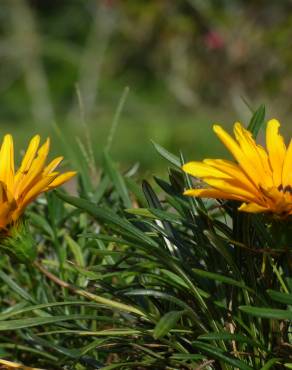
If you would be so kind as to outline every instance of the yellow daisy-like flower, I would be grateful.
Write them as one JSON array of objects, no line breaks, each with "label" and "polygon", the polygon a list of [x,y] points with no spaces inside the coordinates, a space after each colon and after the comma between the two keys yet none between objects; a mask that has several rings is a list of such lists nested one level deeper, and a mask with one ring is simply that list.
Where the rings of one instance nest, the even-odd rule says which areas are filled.
[{"label": "yellow daisy-like flower", "polygon": [[243,203],[238,210],[252,213],[269,212],[276,214],[282,217],[292,215],[292,139],[287,149],[282,136],[278,132],[280,125],[278,121],[274,119],[267,122],[266,137],[266,149],[256,143],[252,136],[252,134],[239,123],[235,123],[234,128],[235,140],[225,131],[218,125],[214,125],[213,129],[217,136],[230,152],[236,161],[234,162],[222,159],[206,159],[201,162],[191,162],[187,163],[183,166],[183,170],[187,173],[202,180],[204,185],[199,188],[186,190],[184,194],[190,196],[206,198],[225,199],[237,200]]},{"label": "yellow daisy-like flower", "polygon": [[58,157],[53,160],[47,165],[45,164],[48,155],[50,143],[49,138],[41,147],[39,134],[33,137],[23,158],[19,169],[15,172],[13,139],[11,135],[5,135],[0,151],[0,229],[4,229],[9,225],[15,222],[22,214],[27,205],[31,202],[41,193],[57,187],[70,179],[77,173],[72,171],[61,174],[55,170],[58,165],[62,161],[63,157]]}]

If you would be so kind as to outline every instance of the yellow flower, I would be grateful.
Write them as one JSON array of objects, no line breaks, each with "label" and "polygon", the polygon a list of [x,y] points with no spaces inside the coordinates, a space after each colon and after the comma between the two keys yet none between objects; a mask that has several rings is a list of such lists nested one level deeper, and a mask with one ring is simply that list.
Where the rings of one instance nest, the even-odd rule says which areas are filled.
[{"label": "yellow flower", "polygon": [[267,122],[266,137],[266,149],[256,143],[253,138],[251,133],[247,130],[239,123],[235,123],[234,128],[235,140],[218,125],[214,125],[213,129],[217,136],[230,152],[234,158],[236,162],[220,159],[206,159],[201,162],[191,162],[187,163],[183,166],[183,170],[187,173],[202,180],[200,188],[186,190],[184,194],[190,196],[206,198],[225,199],[237,200],[243,203],[238,210],[252,213],[269,212],[276,214],[282,217],[292,215],[292,139],[287,149],[282,136],[278,132],[280,125],[278,121],[274,119]]},{"label": "yellow flower", "polygon": [[31,202],[41,193],[57,187],[70,179],[76,172],[68,172],[61,174],[55,170],[63,158],[57,157],[47,165],[45,164],[49,150],[50,143],[49,139],[39,148],[40,140],[39,134],[33,137],[23,158],[19,169],[15,172],[14,163],[14,154],[13,139],[11,135],[5,135],[0,151],[0,228],[3,229],[17,220],[22,214],[27,205]]}]

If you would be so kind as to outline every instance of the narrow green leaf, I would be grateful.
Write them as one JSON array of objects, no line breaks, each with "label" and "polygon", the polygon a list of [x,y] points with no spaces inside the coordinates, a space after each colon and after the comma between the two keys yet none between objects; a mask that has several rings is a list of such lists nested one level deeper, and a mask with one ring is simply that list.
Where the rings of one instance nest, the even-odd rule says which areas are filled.
[{"label": "narrow green leaf", "polygon": [[58,316],[40,317],[26,318],[24,319],[8,320],[0,323],[0,331],[7,331],[20,329],[48,324],[53,324],[64,321],[89,320],[98,320],[98,315],[80,315],[74,315]]},{"label": "narrow green leaf", "polygon": [[191,270],[197,275],[202,277],[206,277],[206,278],[224,283],[230,285],[236,286],[241,288],[248,289],[243,282],[238,281],[232,278],[219,274],[195,268]]},{"label": "narrow green leaf", "polygon": [[54,239],[54,232],[47,220],[43,217],[33,212],[26,212],[26,215],[28,215],[32,222],[32,223],[38,227],[48,235],[52,239]]},{"label": "narrow green leaf", "polygon": [[176,360],[191,361],[202,360],[206,358],[206,356],[199,354],[180,353],[179,353],[175,353],[170,357]]},{"label": "narrow green leaf", "polygon": [[273,358],[269,360],[268,361],[263,367],[262,366],[260,370],[267,370],[272,369],[272,368],[277,362],[278,364],[280,360],[281,362],[281,358]]},{"label": "narrow green leaf", "polygon": [[115,164],[110,157],[107,151],[105,151],[103,155],[104,164],[104,168],[108,176],[111,180],[117,192],[122,200],[125,207],[130,208],[132,207],[132,203],[128,193],[127,186],[126,188],[125,182],[122,176],[116,168]]},{"label": "narrow green leaf", "polygon": [[[63,334],[67,334],[81,336],[106,336],[104,337],[111,336],[131,336],[136,335],[134,336],[142,335],[142,332],[138,330],[133,329],[121,328],[122,329],[116,328],[118,329],[108,329],[96,331],[82,330],[75,330],[63,329],[50,331],[42,332],[42,335]],[[114,322],[114,319],[111,319],[107,317],[102,317],[103,321]],[[98,321],[99,317],[97,317]]]},{"label": "narrow green leaf", "polygon": [[93,194],[92,200],[93,200],[98,204],[103,197],[110,183],[110,178],[109,180],[108,176],[103,176],[100,181],[97,187],[97,188]]},{"label": "narrow green leaf", "polygon": [[216,347],[197,341],[191,343],[196,348],[207,354],[213,358],[223,361],[227,364],[231,365],[235,368],[237,368],[241,370],[253,370],[251,367],[242,361],[230,356],[226,354],[221,350]]},{"label": "narrow green leaf", "polygon": [[153,141],[152,142],[152,143],[157,152],[164,158],[168,161],[174,165],[179,168],[181,167],[181,163],[179,157],[178,157],[171,153],[161,146]]},{"label": "narrow green leaf", "polygon": [[214,333],[209,333],[201,335],[197,338],[201,340],[212,341],[221,341],[219,340],[228,341],[235,341],[241,343],[246,343],[250,344],[254,346],[262,347],[263,346],[259,343],[243,335],[238,334],[234,334],[226,332],[212,332]]},{"label": "narrow green leaf", "polygon": [[223,256],[226,261],[238,275],[240,274],[237,266],[232,254],[231,253],[229,248],[228,250],[227,244],[224,240],[220,239],[215,233],[208,230],[204,230],[204,235],[206,235],[212,244],[213,247]]},{"label": "narrow green leaf", "polygon": [[173,281],[177,284],[183,287],[188,289],[188,286],[184,280],[179,276],[171,271],[165,269],[161,269],[161,274],[166,275],[166,277],[170,282]]},{"label": "narrow green leaf", "polygon": [[163,210],[152,208],[130,208],[132,209],[127,209],[125,210],[127,213],[152,219],[157,219],[162,221],[166,221],[174,223],[181,224],[183,220],[182,217],[176,214],[168,212]]},{"label": "narrow green leaf", "polygon": [[162,316],[161,318],[155,326],[153,335],[155,339],[158,339],[168,334],[170,330],[174,328],[175,327],[177,323],[185,312],[183,311],[171,311]]},{"label": "narrow green leaf", "polygon": [[171,302],[184,309],[184,312],[189,312],[197,326],[204,332],[206,332],[206,329],[200,320],[200,319],[197,314],[193,309],[192,307],[187,304],[187,303],[176,297],[169,294],[151,289],[136,289],[125,293],[126,295],[133,296],[137,295],[140,296],[151,296]]},{"label": "narrow green leaf", "polygon": [[116,108],[115,112],[108,136],[107,140],[106,149],[104,149],[108,152],[110,151],[114,137],[115,136],[120,119],[122,113],[130,90],[129,86],[126,86],[123,91],[121,96],[118,102],[117,108]]},{"label": "narrow green leaf", "polygon": [[153,219],[157,218],[150,212],[150,210],[146,208],[131,208],[129,209],[125,209],[125,213],[126,211],[127,213],[139,216],[142,216],[148,218]]},{"label": "narrow green leaf", "polygon": [[147,202],[141,189],[141,186],[133,179],[129,177],[125,177],[125,179],[124,179],[128,189],[135,197],[139,203],[142,207],[147,207]]},{"label": "narrow green leaf", "polygon": [[76,262],[79,266],[84,267],[85,265],[84,257],[82,251],[81,247],[79,246],[77,242],[72,239],[69,235],[65,235],[65,238],[72,253]]},{"label": "narrow green leaf", "polygon": [[[10,349],[12,349],[14,351],[21,351],[22,354],[24,354],[24,352],[35,354],[39,357],[43,357],[53,361],[56,362],[58,358],[50,354],[46,351],[42,350],[38,350],[32,347],[31,345],[27,346],[23,345],[19,345],[14,342],[10,343],[6,343],[0,342],[0,351],[5,348]],[[4,358],[4,353],[2,356],[2,352],[0,352],[0,358]],[[8,354],[7,352],[5,356],[9,355]]]},{"label": "narrow green leaf", "polygon": [[[23,308],[17,309],[11,311],[5,312],[0,313],[0,320],[5,320],[8,318],[25,313],[33,311],[39,312],[39,314],[43,310],[47,308],[51,308],[61,306],[82,306],[80,305],[88,306],[99,307],[99,305],[95,303],[91,302],[81,301],[64,301],[62,302],[55,302],[40,304],[39,305],[27,306]],[[48,313],[43,312],[43,314],[49,315],[48,314]]]},{"label": "narrow green leaf", "polygon": [[292,294],[289,294],[276,291],[272,290],[267,290],[268,295],[275,301],[290,305],[292,305]]},{"label": "narrow green leaf", "polygon": [[35,302],[34,298],[16,283],[5,273],[1,270],[0,271],[0,278],[16,293],[25,300],[31,302]]},{"label": "narrow green leaf", "polygon": [[292,320],[292,311],[285,310],[279,309],[266,308],[247,306],[240,306],[239,308],[241,311],[251,315],[254,316],[265,318],[275,319],[282,320]]},{"label": "narrow green leaf", "polygon": [[256,111],[253,115],[250,121],[248,126],[248,130],[252,133],[253,137],[256,138],[259,131],[264,122],[265,118],[265,106],[262,104]]},{"label": "narrow green leaf", "polygon": [[97,206],[93,203],[87,200],[81,198],[75,197],[70,196],[59,191],[56,191],[57,195],[62,199],[68,203],[87,212],[95,218],[100,221],[101,220],[110,224],[114,224],[123,230],[128,232],[138,239],[143,241],[148,244],[157,248],[158,244],[154,240],[146,235],[141,231],[126,220],[120,217],[114,212],[110,208],[105,209]]},{"label": "narrow green leaf", "polygon": [[[116,363],[109,365],[103,366],[105,367],[100,368],[100,370],[104,370],[123,369],[130,369],[145,368],[145,364],[149,369],[149,359],[148,361],[142,362],[122,362]],[[151,362],[150,363],[151,365]]]}]

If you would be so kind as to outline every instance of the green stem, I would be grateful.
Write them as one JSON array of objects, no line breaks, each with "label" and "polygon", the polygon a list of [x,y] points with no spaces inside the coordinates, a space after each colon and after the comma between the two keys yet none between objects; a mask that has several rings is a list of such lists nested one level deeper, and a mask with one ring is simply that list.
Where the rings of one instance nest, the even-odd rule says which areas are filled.
[{"label": "green stem", "polygon": [[269,255],[269,260],[273,269],[273,271],[276,275],[281,286],[285,293],[289,294],[289,290],[288,290],[282,277],[278,269],[274,263],[271,257]]}]

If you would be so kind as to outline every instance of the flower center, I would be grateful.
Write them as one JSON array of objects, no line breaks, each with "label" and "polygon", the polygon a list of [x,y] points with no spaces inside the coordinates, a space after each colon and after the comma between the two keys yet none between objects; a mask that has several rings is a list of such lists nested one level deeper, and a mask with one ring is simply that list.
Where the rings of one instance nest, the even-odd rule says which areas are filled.
[{"label": "flower center", "polygon": [[283,186],[281,183],[278,187],[278,190],[281,192],[285,193],[287,192],[291,194],[292,196],[292,187],[289,185],[288,185],[284,187]]}]

